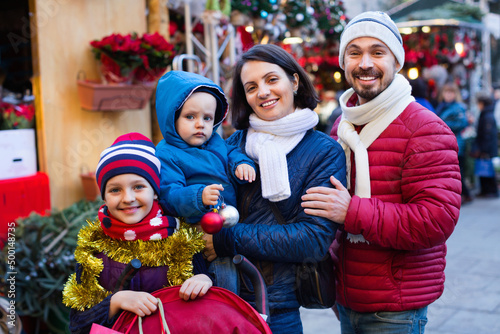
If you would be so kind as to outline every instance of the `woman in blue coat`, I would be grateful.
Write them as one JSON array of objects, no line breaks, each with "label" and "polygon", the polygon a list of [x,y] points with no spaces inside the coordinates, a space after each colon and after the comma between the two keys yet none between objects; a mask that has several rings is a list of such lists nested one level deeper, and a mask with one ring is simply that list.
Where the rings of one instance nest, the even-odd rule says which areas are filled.
[{"label": "woman in blue coat", "polygon": [[[327,253],[338,226],[329,220],[305,214],[301,204],[301,196],[311,187],[322,186],[333,187],[329,177],[334,176],[338,185],[346,183],[345,156],[340,145],[328,136],[313,129],[318,122],[318,115],[312,110],[317,106],[318,97],[307,74],[287,52],[275,45],[257,45],[244,54],[236,66],[233,80],[232,117],[233,123],[238,131],[226,141],[238,146],[257,163],[259,173],[257,182],[239,186],[237,192],[238,208],[241,216],[240,223],[229,229],[223,229],[215,235],[206,237],[207,243],[205,254],[209,261],[221,256],[245,255],[257,266],[266,280],[271,314],[270,325],[273,333],[302,333],[298,302],[295,295],[295,264],[321,258]],[[251,303],[254,298],[251,285],[244,278],[240,285],[240,295]],[[278,209],[279,214],[274,214],[271,205]]]}]

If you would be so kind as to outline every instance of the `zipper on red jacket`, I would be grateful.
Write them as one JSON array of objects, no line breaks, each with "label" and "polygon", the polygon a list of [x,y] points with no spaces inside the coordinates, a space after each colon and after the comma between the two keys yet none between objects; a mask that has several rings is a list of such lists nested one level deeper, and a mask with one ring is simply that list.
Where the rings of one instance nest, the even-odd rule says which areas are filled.
[{"label": "zipper on red jacket", "polygon": [[[349,305],[347,295],[346,275],[345,264],[346,252],[345,250],[347,241],[347,232],[343,230],[341,235],[342,241],[342,268],[343,290],[344,298],[346,307],[350,308]],[[351,150],[351,173],[350,178],[351,185],[355,185],[356,179],[356,167],[355,162],[354,151]],[[359,134],[365,125],[360,126],[356,126],[355,129],[358,134]],[[352,197],[354,195],[353,186],[351,186],[351,191],[349,192]]]},{"label": "zipper on red jacket", "polygon": [[341,234],[342,242],[342,269],[343,289],[344,298],[345,302],[345,306],[349,308],[348,300],[347,297],[346,280],[345,261],[346,253],[345,251],[347,239],[347,233],[344,231],[342,231],[342,236]]}]

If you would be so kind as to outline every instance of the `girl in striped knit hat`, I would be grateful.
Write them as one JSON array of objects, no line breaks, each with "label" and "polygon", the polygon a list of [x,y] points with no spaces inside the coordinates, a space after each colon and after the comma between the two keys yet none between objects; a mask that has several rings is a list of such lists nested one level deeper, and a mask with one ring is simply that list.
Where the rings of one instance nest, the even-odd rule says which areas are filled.
[{"label": "girl in striped knit hat", "polygon": [[[75,256],[77,263],[76,273],[71,276],[65,286],[63,293],[63,302],[72,309],[70,317],[70,331],[78,333],[88,333],[93,323],[111,328],[123,309],[141,316],[149,315],[157,309],[157,300],[150,293],[165,286],[181,284],[180,297],[186,300],[204,295],[212,285],[212,280],[204,273],[208,271],[200,252],[204,245],[201,235],[193,228],[180,227],[174,217],[164,215],[158,200],[160,180],[160,163],[155,154],[155,146],[148,138],[138,133],[131,133],[119,136],[111,146],[102,152],[97,168],[96,177],[104,204],[98,211],[98,221],[91,222],[80,231]],[[126,288],[121,290],[117,287],[123,284],[118,279],[126,266],[133,259],[140,259],[142,266]],[[178,252],[182,252],[182,256],[178,257]],[[195,275],[191,272],[192,265]],[[175,252],[176,256],[170,256]]]}]

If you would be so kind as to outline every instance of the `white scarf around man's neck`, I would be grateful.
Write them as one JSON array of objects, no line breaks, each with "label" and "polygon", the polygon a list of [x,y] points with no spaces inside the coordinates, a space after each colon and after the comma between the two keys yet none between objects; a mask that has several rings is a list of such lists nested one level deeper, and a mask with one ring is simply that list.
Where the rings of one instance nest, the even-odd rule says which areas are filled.
[{"label": "white scarf around man's neck", "polygon": [[[340,98],[340,103],[342,110],[342,115],[338,130],[339,142],[344,149],[347,161],[348,179],[348,185],[350,188],[350,162],[351,150],[354,151],[354,155],[356,164],[356,177],[355,194],[363,198],[371,198],[371,193],[369,167],[367,149],[379,136],[405,109],[409,104],[415,100],[411,95],[411,87],[406,78],[399,74],[396,74],[395,78],[387,88],[371,101],[358,106],[348,107],[347,102],[355,92],[352,88],[345,92]],[[355,125],[365,125],[359,134],[355,130]]]},{"label": "white scarf around man's neck", "polygon": [[[382,92],[372,100],[359,106],[349,107],[346,104],[354,93],[352,88],[345,92],[340,98],[340,103],[342,110],[342,115],[337,131],[339,139],[338,141],[342,146],[346,155],[347,173],[347,178],[348,188],[350,188],[351,168],[351,150],[353,151],[356,165],[356,174],[355,195],[364,198],[371,198],[371,191],[368,154],[367,149],[379,136],[406,108],[409,104],[415,100],[411,95],[411,87],[408,81],[400,74],[397,73],[392,83]],[[354,243],[370,243],[361,235],[355,235],[348,233],[347,239]],[[362,129],[359,134],[355,131],[354,125],[365,125]]]},{"label": "white scarf around man's neck", "polygon": [[294,112],[282,118],[272,121],[266,121],[259,118],[255,113],[251,114],[249,119],[250,125],[247,135],[245,150],[248,155],[259,163],[262,188],[262,196],[273,202],[277,202],[289,198],[291,194],[286,156],[302,139],[307,131],[317,125],[319,118],[317,113],[308,108],[302,109],[297,108]]}]

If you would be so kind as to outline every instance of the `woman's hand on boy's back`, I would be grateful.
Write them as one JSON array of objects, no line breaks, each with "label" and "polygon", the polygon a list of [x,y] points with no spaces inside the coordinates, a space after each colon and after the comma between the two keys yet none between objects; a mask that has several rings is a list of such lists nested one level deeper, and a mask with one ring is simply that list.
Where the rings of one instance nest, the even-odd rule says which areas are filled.
[{"label": "woman's hand on boy's back", "polygon": [[194,276],[193,276],[185,281],[182,285],[179,291],[179,297],[186,301],[190,299],[194,299],[199,296],[204,296],[212,285],[212,281],[207,275],[203,274],[199,274]]},{"label": "woman's hand on boy's back", "polygon": [[238,179],[247,181],[250,183],[254,181],[255,181],[256,175],[255,169],[250,165],[246,164],[241,164],[237,166],[235,173],[235,175]]},{"label": "woman's hand on boy's back", "polygon": [[125,310],[136,314],[141,317],[149,315],[157,309],[157,299],[149,293],[145,292],[127,290],[123,290],[115,293],[111,298],[110,303],[109,317],[111,318],[121,310]]}]

